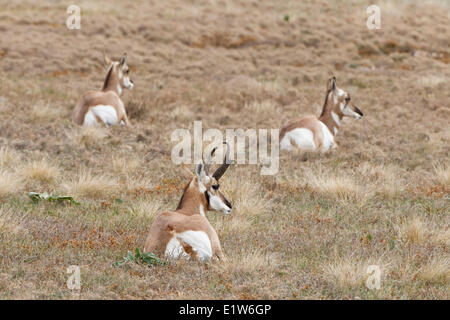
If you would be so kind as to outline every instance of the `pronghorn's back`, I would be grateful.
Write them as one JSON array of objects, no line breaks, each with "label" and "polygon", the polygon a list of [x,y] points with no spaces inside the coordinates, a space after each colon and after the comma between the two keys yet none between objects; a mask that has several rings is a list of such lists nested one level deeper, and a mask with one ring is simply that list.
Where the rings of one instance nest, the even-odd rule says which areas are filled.
[{"label": "pronghorn's back", "polygon": [[219,185],[218,181],[230,165],[226,163],[229,158],[229,147],[228,149],[223,164],[215,171],[213,175],[209,175],[209,169],[211,162],[211,157],[215,149],[211,153],[209,161],[204,166],[203,161],[198,164],[196,168],[196,174],[191,176],[190,180],[184,189],[183,194],[175,211],[167,211],[160,214],[155,218],[152,224],[144,246],[144,252],[151,252],[157,254],[162,254],[170,259],[191,258],[203,261],[209,260],[213,257],[224,258],[218,237],[216,232],[206,217],[207,210],[221,211],[225,214],[230,214],[231,210],[231,205],[219,190]]},{"label": "pronghorn's back", "polygon": [[215,231],[209,222],[204,216],[197,214],[190,216],[174,211],[167,211],[158,215],[155,219],[150,229],[144,248],[144,252],[151,252],[160,255],[165,255],[176,259],[182,257],[188,258],[188,255],[195,259],[203,261],[209,260],[214,256],[220,256],[222,252],[219,240]]},{"label": "pronghorn's back", "polygon": [[86,126],[103,123],[108,126],[121,124],[128,125],[129,123],[126,113],[125,107],[120,97],[124,88],[133,89],[134,85],[132,81],[129,77],[129,68],[126,62],[126,54],[124,54],[119,62],[112,61],[104,55],[104,63],[108,70],[103,87],[102,91],[90,91],[86,93],[81,97],[74,110],[72,115],[72,119],[76,124]]},{"label": "pronghorn's back", "polygon": [[[72,119],[77,125],[91,125],[103,121],[109,125],[114,124],[115,117],[114,112],[117,114],[123,114],[125,109],[122,101],[115,91],[109,91],[105,92],[101,91],[89,91],[82,96],[75,108],[73,112]],[[113,113],[108,118],[108,107],[112,107],[110,111]]]},{"label": "pronghorn's back", "polygon": [[[324,143],[325,137],[322,126],[319,120],[314,116],[307,116],[290,122],[281,129],[279,138],[281,142],[280,149],[289,149],[289,146],[295,144],[298,146],[302,146],[303,149],[308,149],[321,148]],[[309,132],[310,137],[303,139],[298,139],[297,135],[298,136],[308,136]],[[303,130],[303,133],[299,133]],[[311,141],[314,143],[312,145]]]}]

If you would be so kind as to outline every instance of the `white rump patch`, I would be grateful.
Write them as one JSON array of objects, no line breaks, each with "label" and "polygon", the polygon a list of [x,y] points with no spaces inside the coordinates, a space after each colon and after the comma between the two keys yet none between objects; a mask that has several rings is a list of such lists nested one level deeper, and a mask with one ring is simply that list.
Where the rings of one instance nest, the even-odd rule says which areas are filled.
[{"label": "white rump patch", "polygon": [[189,230],[181,233],[176,233],[168,243],[165,252],[165,256],[172,259],[177,259],[182,258],[189,259],[190,255],[183,250],[182,242],[183,242],[191,246],[193,250],[197,253],[197,256],[200,261],[205,261],[209,260],[212,256],[212,249],[210,240],[208,236],[205,232],[201,231],[193,231]]},{"label": "white rump patch", "polygon": [[313,150],[317,148],[314,142],[314,138],[313,133],[311,130],[304,128],[297,128],[288,132],[287,132],[280,143],[280,149],[289,151],[293,149],[293,144],[295,144],[298,148],[308,150]]},{"label": "white rump patch", "polygon": [[85,116],[83,125],[86,126],[98,124],[96,116],[100,118],[107,126],[114,125],[118,125],[118,118],[117,113],[114,107],[109,105],[98,105],[94,107],[91,107]]},{"label": "white rump patch", "polygon": [[322,147],[323,151],[327,151],[334,146],[334,138],[327,126],[322,122],[320,121],[318,122],[321,124],[324,138],[323,141]]}]

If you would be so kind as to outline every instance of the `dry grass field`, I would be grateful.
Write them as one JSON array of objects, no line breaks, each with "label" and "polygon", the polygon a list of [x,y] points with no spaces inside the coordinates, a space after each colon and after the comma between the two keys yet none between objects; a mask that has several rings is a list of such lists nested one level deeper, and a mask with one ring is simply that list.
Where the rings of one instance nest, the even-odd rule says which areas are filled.
[{"label": "dry grass field", "polygon": [[[197,0],[73,1],[81,7],[81,30],[70,30],[65,26],[67,1],[0,0],[0,255],[0,299],[424,299],[449,299],[450,267],[449,253],[450,237],[449,213],[450,175],[450,1],[311,1]],[[203,120],[203,128],[279,128],[293,118],[306,114],[320,114],[328,77],[335,74],[339,86],[351,93],[353,102],[365,113],[361,121],[346,118],[337,137],[338,150],[325,154],[281,153],[279,174],[261,177],[258,165],[232,165],[221,181],[221,189],[234,206],[231,216],[211,212],[206,215],[217,232],[228,261],[203,264],[188,261],[156,266],[128,263],[116,268],[112,264],[142,245],[156,213],[176,207],[187,180],[170,158],[172,131],[178,128],[192,129],[194,120]],[[101,64],[102,50],[117,59],[126,51],[135,89],[122,95],[132,126],[80,128],[71,122],[71,113],[80,95],[88,90],[101,89],[106,72]],[[72,196],[78,204],[29,200],[29,191]],[[368,30],[366,7],[375,3],[381,7],[381,30]],[[66,287],[69,265],[81,267],[81,290],[76,294]],[[367,266],[378,265],[382,271],[380,290],[366,288]]]}]

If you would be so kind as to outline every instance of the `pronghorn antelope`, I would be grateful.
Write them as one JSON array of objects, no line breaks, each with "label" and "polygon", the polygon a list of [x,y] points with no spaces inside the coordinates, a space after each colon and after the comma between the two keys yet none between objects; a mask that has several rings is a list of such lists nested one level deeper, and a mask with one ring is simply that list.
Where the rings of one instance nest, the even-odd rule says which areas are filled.
[{"label": "pronghorn antelope", "polygon": [[129,68],[126,62],[126,52],[121,58],[119,62],[110,60],[105,54],[103,55],[105,67],[108,71],[101,91],[90,91],[84,94],[76,106],[73,113],[73,121],[79,125],[87,126],[97,124],[102,122],[107,126],[120,124],[123,125],[129,125],[129,121],[126,112],[125,107],[120,97],[124,88],[133,89],[134,87],[133,81],[129,78]]},{"label": "pronghorn antelope", "polygon": [[221,259],[225,258],[222,251],[219,239],[216,232],[207,219],[205,214],[207,210],[220,211],[225,214],[231,214],[232,207],[229,202],[219,190],[219,180],[223,175],[230,164],[226,164],[229,158],[229,148],[227,144],[227,151],[222,165],[211,176],[209,173],[211,162],[211,157],[214,153],[214,148],[205,165],[202,160],[196,167],[195,174],[190,173],[191,177],[189,182],[184,189],[183,194],[175,211],[167,211],[160,214],[156,217],[151,227],[144,246],[144,252],[151,252],[157,254],[164,254],[168,259],[191,258],[196,259],[203,262],[209,260],[213,256]]},{"label": "pronghorn antelope", "polygon": [[282,128],[280,132],[280,150],[293,150],[293,146],[303,150],[317,150],[326,151],[337,147],[333,137],[338,133],[339,127],[343,117],[347,116],[359,119],[363,118],[363,112],[350,102],[350,95],[343,90],[337,87],[336,82],[336,78],[333,77],[328,80],[327,88],[327,92],[322,112],[319,118],[312,116],[307,116],[291,122]]}]

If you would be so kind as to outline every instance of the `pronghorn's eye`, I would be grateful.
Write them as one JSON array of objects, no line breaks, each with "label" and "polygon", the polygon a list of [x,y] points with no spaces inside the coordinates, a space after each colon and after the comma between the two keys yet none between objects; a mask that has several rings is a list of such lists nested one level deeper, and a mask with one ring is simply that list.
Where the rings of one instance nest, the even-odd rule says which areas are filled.
[{"label": "pronghorn's eye", "polygon": [[128,68],[125,72],[127,74],[129,74],[129,70],[130,71]]},{"label": "pronghorn's eye", "polygon": [[346,102],[349,102],[350,100],[350,96],[347,96],[345,99]]},{"label": "pronghorn's eye", "polygon": [[218,184],[216,185],[212,185],[213,190],[218,190],[219,189],[219,185]]}]

